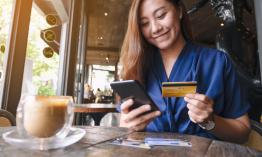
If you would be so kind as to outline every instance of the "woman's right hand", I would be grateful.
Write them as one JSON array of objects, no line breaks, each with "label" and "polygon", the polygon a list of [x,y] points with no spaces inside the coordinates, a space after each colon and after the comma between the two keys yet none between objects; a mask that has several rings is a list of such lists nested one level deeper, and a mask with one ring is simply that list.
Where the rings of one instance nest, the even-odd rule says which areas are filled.
[{"label": "woman's right hand", "polygon": [[145,129],[145,128],[154,118],[158,117],[161,113],[160,111],[156,111],[147,113],[148,114],[142,114],[144,113],[151,110],[151,106],[148,104],[143,105],[130,111],[129,109],[134,103],[133,99],[128,99],[128,100],[122,103],[121,106],[121,114],[120,123],[120,127],[124,127],[137,131],[141,131]]}]

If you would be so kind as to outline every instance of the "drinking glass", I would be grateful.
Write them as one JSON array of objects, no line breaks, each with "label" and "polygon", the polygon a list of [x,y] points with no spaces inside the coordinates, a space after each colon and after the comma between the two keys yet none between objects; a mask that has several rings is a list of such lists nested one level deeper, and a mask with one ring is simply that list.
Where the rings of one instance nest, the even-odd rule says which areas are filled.
[{"label": "drinking glass", "polygon": [[73,106],[73,101],[72,97],[68,96],[23,96],[20,101],[17,110],[17,126],[18,132],[21,136],[25,137],[44,138],[65,138],[68,134],[72,125],[74,115]]}]

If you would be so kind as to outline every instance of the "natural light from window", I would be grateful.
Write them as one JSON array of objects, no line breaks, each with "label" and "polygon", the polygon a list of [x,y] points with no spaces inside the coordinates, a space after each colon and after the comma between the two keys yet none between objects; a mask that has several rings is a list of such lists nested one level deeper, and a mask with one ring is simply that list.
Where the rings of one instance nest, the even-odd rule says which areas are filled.
[{"label": "natural light from window", "polygon": [[56,95],[59,61],[59,55],[55,52],[49,59],[43,54],[43,50],[47,47],[49,47],[41,37],[40,35],[41,31],[51,27],[46,23],[45,15],[41,15],[33,6],[32,10],[30,22],[29,36],[28,39],[27,51],[26,60],[23,83],[22,94],[45,95]]}]

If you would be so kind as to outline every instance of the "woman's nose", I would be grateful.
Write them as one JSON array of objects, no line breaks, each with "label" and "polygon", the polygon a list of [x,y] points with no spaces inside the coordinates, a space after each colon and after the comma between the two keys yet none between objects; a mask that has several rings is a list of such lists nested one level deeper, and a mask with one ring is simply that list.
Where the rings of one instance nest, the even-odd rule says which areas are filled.
[{"label": "woman's nose", "polygon": [[153,34],[155,34],[159,33],[162,29],[162,28],[161,24],[157,23],[159,22],[153,21],[151,25],[151,29]]}]

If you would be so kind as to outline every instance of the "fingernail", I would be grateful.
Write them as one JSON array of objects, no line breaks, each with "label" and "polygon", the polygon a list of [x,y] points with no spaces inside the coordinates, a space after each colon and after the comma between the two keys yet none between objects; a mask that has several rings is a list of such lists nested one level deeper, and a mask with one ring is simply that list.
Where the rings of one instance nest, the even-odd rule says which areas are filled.
[{"label": "fingernail", "polygon": [[150,105],[146,105],[145,108],[145,109],[150,110],[151,108],[151,106]]},{"label": "fingernail", "polygon": [[161,112],[160,111],[156,111],[156,116],[160,116],[161,114]]},{"label": "fingernail", "polygon": [[132,103],[133,103],[133,99],[129,99],[129,102]]}]

